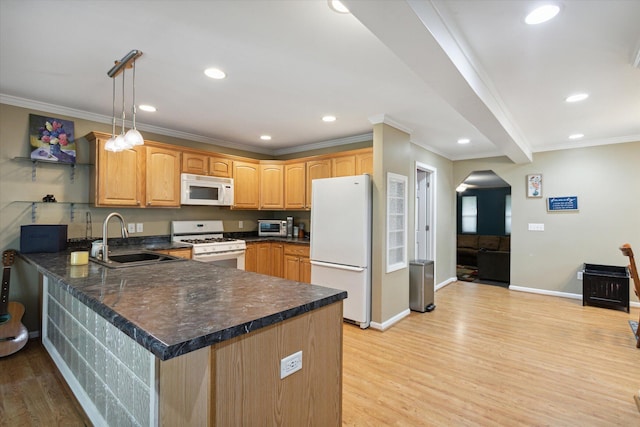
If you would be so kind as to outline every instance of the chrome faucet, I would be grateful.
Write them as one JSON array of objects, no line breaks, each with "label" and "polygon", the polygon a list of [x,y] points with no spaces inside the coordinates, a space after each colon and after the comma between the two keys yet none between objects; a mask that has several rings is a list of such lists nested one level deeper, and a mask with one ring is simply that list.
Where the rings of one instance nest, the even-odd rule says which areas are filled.
[{"label": "chrome faucet", "polygon": [[108,256],[108,247],[107,240],[108,222],[112,217],[116,217],[120,220],[121,224],[121,230],[122,238],[128,238],[127,226],[124,219],[121,214],[116,212],[112,212],[106,217],[103,223],[102,236],[103,240],[102,247],[102,261],[107,262],[109,261]]}]

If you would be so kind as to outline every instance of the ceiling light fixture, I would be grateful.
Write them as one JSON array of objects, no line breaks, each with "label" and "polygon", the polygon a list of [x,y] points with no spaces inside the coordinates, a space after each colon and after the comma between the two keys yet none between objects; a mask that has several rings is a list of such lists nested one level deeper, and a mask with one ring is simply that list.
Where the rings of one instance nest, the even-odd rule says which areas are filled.
[{"label": "ceiling light fixture", "polygon": [[209,68],[204,71],[204,73],[209,77],[215,79],[223,79],[226,77],[226,73],[219,69],[215,68]]},{"label": "ceiling light fixture", "polygon": [[466,144],[470,143],[470,139],[466,138],[461,138],[457,140],[457,143],[460,144]]},{"label": "ceiling light fixture", "polygon": [[590,96],[586,93],[579,93],[568,96],[565,100],[567,102],[572,103],[582,101],[588,98]]},{"label": "ceiling light fixture", "polygon": [[261,135],[260,138],[261,140],[268,141],[272,139],[273,138],[269,135]]},{"label": "ceiling light fixture", "polygon": [[[135,96],[135,62],[143,53],[138,50],[132,50],[119,61],[115,61],[115,65],[108,71],[107,75],[113,79],[112,108],[112,134],[105,144],[105,150],[116,152],[131,148],[135,146],[144,144],[144,139],[140,133],[136,128],[135,115],[136,117]],[[132,91],[133,95],[132,116],[133,118],[132,123],[133,127],[125,134],[125,121],[126,117],[125,108],[125,74],[126,68],[133,68],[133,76]],[[115,133],[116,122],[115,111],[115,79],[122,71],[122,122],[121,133],[116,138]]]},{"label": "ceiling light fixture", "polygon": [[155,112],[157,111],[156,107],[149,105],[148,105],[143,104],[138,107],[141,110],[148,112]]},{"label": "ceiling light fixture", "polygon": [[576,133],[569,136],[569,139],[573,140],[580,139],[584,137],[584,134],[580,133]]},{"label": "ceiling light fixture", "polygon": [[558,14],[560,10],[559,6],[555,5],[545,5],[535,9],[526,16],[525,22],[530,25],[535,25],[543,23],[553,18]]},{"label": "ceiling light fixture", "polygon": [[337,120],[335,116],[329,115],[322,117],[322,120],[325,122],[333,122]]},{"label": "ceiling light fixture", "polygon": [[349,9],[344,6],[341,1],[337,0],[328,0],[328,4],[330,9],[337,13],[346,14],[350,13]]}]

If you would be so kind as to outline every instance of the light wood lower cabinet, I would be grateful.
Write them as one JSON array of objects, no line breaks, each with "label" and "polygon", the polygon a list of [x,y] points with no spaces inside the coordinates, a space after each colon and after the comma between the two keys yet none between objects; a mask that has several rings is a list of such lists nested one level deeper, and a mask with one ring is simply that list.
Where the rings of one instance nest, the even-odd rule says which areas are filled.
[{"label": "light wood lower cabinet", "polygon": [[178,249],[157,250],[153,250],[153,252],[161,253],[181,258],[190,259],[192,258],[192,249],[190,248],[176,248]]},{"label": "light wood lower cabinet", "polygon": [[[340,301],[304,314],[232,339],[159,363],[159,426],[186,426],[190,425],[209,426],[273,425],[292,426],[342,426],[342,317],[343,303]],[[303,363],[302,370],[282,379],[280,377],[280,360],[298,351],[302,352]]]},{"label": "light wood lower cabinet", "polygon": [[284,244],[284,278],[310,284],[311,280],[311,266],[309,256],[310,249],[309,246],[294,244]]},{"label": "light wood lower cabinet", "polygon": [[284,277],[283,270],[283,256],[284,244],[280,242],[246,242],[247,247],[245,254],[245,271],[249,271],[279,277]]}]

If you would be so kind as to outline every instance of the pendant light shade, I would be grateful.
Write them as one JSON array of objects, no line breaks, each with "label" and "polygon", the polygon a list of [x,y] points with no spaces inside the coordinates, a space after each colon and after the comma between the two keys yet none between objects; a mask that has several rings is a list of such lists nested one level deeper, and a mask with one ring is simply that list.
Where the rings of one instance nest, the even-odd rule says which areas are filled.
[{"label": "pendant light shade", "polygon": [[[144,144],[144,139],[136,127],[135,84],[135,62],[143,53],[138,50],[133,50],[119,61],[116,61],[115,65],[107,73],[109,77],[113,79],[112,135],[105,145],[105,150],[110,151],[117,152],[132,148],[132,147]],[[133,68],[132,91],[133,96],[132,105],[132,127],[129,131],[125,132],[125,123],[126,119],[125,106],[125,74],[126,68]],[[122,71],[122,123],[120,135],[116,136],[115,133],[116,120],[115,111],[115,79]]]}]

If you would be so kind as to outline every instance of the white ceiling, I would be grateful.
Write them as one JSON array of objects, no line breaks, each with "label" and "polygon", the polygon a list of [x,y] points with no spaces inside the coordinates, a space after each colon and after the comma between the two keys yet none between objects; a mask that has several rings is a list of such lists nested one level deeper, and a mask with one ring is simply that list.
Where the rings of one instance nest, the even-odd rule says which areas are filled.
[{"label": "white ceiling", "polygon": [[[384,121],[409,131],[413,142],[453,160],[503,155],[518,163],[530,161],[533,152],[640,140],[640,69],[631,65],[640,45],[640,0],[549,0],[562,6],[555,20],[536,26],[524,25],[524,16],[541,2],[520,0],[343,0],[353,14],[338,14],[329,9],[326,0],[106,1],[62,1],[0,0],[0,102],[110,123],[113,81],[106,74],[115,61],[135,48],[145,53],[136,63],[136,101],[157,106],[157,113],[137,112],[138,129],[153,132],[275,155],[351,141],[371,139],[372,123]],[[207,78],[202,70],[214,66],[224,69],[229,77],[220,81]],[[564,103],[566,95],[586,91],[591,98],[579,104]],[[320,118],[328,113],[337,116],[336,123],[323,123]],[[573,132],[586,135],[580,142],[567,140]],[[463,136],[472,140],[464,146],[455,142]],[[267,143],[258,138],[264,133],[274,137]],[[117,78],[118,96],[121,92],[121,78]]]}]

